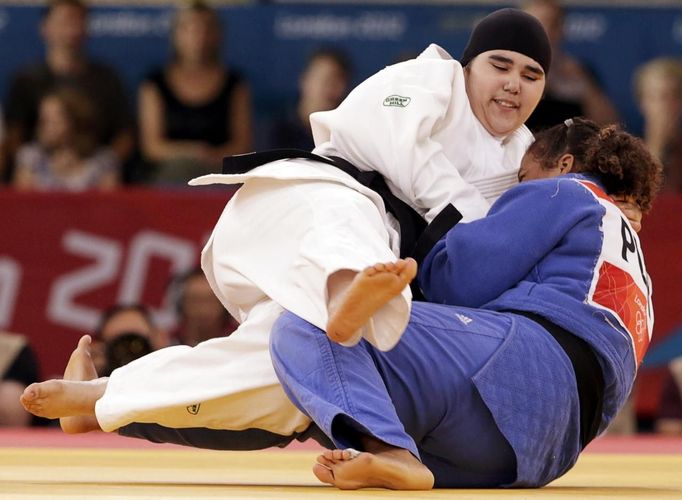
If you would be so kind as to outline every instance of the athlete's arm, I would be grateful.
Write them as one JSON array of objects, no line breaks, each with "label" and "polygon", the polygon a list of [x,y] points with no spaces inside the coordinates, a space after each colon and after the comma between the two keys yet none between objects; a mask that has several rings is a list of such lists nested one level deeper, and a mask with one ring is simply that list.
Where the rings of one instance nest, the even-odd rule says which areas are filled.
[{"label": "athlete's arm", "polygon": [[588,192],[575,182],[567,179],[556,179],[522,183],[504,194],[492,207],[487,217],[468,223],[460,223],[448,232],[434,247],[424,260],[419,269],[419,283],[427,299],[432,302],[473,307],[479,307],[492,300],[518,283],[531,272],[539,272],[536,266],[579,223],[588,223],[597,227],[603,211]]}]

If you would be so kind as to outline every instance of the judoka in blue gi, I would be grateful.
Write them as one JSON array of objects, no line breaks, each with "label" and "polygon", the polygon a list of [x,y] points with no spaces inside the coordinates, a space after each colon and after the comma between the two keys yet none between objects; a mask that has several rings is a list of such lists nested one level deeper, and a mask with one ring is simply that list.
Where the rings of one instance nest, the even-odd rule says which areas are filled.
[{"label": "judoka in blue gi", "polygon": [[[270,348],[278,375],[289,396],[317,425],[338,448],[321,454],[313,472],[323,481],[342,488],[379,487],[393,488],[542,486],[569,470],[586,444],[606,427],[626,399],[650,338],[653,321],[650,284],[636,234],[608,195],[621,195],[647,211],[660,182],[660,167],[638,140],[612,127],[601,130],[589,122],[575,120],[542,133],[524,158],[519,176],[526,181],[499,198],[485,219],[455,226],[432,250],[418,271],[422,289],[429,300],[457,306],[415,303],[407,330],[394,350],[381,352],[363,340],[352,348],[333,343],[322,330],[287,312],[276,323]],[[102,383],[51,381],[29,387],[23,402],[30,411],[57,416],[93,416],[95,402],[102,392]],[[352,302],[385,286],[400,267],[389,263],[363,271],[349,297]],[[277,444],[247,432],[253,439],[252,448]]]},{"label": "judoka in blue gi", "polygon": [[[653,324],[651,288],[637,235],[606,192],[629,196],[646,212],[660,182],[660,169],[639,140],[613,127],[600,130],[593,123],[576,119],[540,134],[524,159],[519,177],[526,181],[503,195],[484,219],[455,226],[434,248],[420,267],[419,280],[427,300],[458,307],[415,302],[407,330],[394,350],[381,352],[364,341],[349,349],[329,341],[325,333],[287,312],[276,322],[271,347],[276,370],[291,399],[318,424],[340,449],[322,454],[314,470],[320,480],[344,488],[371,486],[402,488],[453,487],[541,487],[571,469],[585,445],[606,428],[626,400],[650,338]],[[347,447],[371,452],[359,454]]]}]

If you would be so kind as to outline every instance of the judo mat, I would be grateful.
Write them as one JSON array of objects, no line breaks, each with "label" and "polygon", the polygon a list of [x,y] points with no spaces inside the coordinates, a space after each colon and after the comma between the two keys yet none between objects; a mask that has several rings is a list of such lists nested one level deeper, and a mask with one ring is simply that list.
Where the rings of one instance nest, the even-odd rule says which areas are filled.
[{"label": "judo mat", "polygon": [[56,429],[26,430],[0,430],[0,499],[142,499],[179,498],[276,499],[325,498],[486,499],[490,498],[585,499],[682,499],[682,438],[642,437],[624,438],[602,437],[590,445],[574,469],[545,488],[517,490],[434,490],[426,492],[401,492],[373,489],[344,492],[318,482],[310,470],[320,449],[313,445],[299,444],[283,450],[275,449],[251,452],[234,452],[199,450],[171,445],[160,445],[104,433],[69,436]]}]

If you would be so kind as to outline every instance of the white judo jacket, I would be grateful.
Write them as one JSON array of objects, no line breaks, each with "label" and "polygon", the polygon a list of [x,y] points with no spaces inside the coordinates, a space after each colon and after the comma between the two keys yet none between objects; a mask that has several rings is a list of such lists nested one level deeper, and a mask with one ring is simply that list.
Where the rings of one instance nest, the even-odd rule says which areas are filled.
[{"label": "white judo jacket", "polygon": [[[449,203],[453,203],[466,221],[483,217],[494,200],[516,182],[521,158],[534,138],[525,125],[506,138],[495,138],[483,127],[472,112],[466,92],[462,66],[440,47],[431,44],[418,58],[386,67],[356,87],[336,110],[312,114],[311,121],[318,155],[340,155],[362,170],[376,170],[384,176],[394,193],[430,221]],[[372,202],[364,208],[369,212],[378,208],[381,213],[373,221],[382,220],[387,233],[375,232],[376,242],[368,244],[366,231],[361,233],[358,226],[370,223],[352,219],[341,232],[347,241],[357,231],[356,244],[344,244],[359,251],[345,253],[332,265],[323,261],[332,259],[329,247],[310,261],[318,260],[314,266],[298,266],[299,271],[322,272],[321,281],[308,277],[292,282],[293,268],[277,255],[294,255],[304,247],[292,234],[293,220],[264,234],[262,224],[252,224],[260,215],[238,210],[240,193],[229,203],[202,254],[202,266],[217,295],[229,311],[239,319],[244,319],[253,305],[264,296],[245,292],[247,282],[276,302],[321,328],[326,326],[326,278],[339,269],[359,270],[374,263],[394,259],[399,242],[380,199],[339,169],[304,160],[284,160],[259,167],[245,174],[233,175],[212,174],[191,180],[190,185],[243,183],[255,191],[257,183],[267,189],[265,179],[296,184],[314,181],[337,183],[365,196]],[[256,209],[280,217],[294,209],[274,205],[274,197],[264,199]],[[390,348],[399,338],[399,332],[393,332],[385,339],[377,339],[372,333],[367,338],[381,348]],[[213,247],[218,239],[230,239],[232,244],[220,246],[240,257],[233,259]],[[394,327],[406,324],[410,306],[397,308],[405,315]],[[331,218],[342,218],[348,215],[342,208],[336,214],[322,219],[329,225]],[[238,278],[240,283],[239,290],[229,285]],[[377,250],[383,246],[392,249],[393,254]],[[403,297],[409,304],[410,296],[407,289]],[[316,288],[300,292],[314,282]]]},{"label": "white judo jacket", "polygon": [[463,67],[440,47],[432,43],[418,58],[388,67],[366,80],[353,90],[337,109],[311,114],[311,121],[317,154],[342,156],[361,170],[376,170],[384,176],[393,192],[420,213],[430,222],[450,202],[462,213],[464,222],[484,217],[491,203],[516,182],[522,156],[534,138],[524,125],[504,139],[492,136],[474,116],[466,93]]}]

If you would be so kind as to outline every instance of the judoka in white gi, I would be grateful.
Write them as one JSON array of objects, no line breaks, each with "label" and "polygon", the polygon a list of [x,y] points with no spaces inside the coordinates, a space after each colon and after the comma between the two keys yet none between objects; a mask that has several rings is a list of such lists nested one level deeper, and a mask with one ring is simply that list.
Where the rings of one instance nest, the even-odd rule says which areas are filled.
[{"label": "judoka in white gi", "polygon": [[[242,326],[228,338],[214,338],[195,347],[176,346],[158,351],[112,373],[105,396],[97,402],[97,426],[110,432],[134,422],[158,424],[170,429],[197,428],[232,430],[258,429],[279,435],[293,436],[308,429],[310,420],[293,407],[282,391],[272,367],[268,346],[270,328],[285,308],[321,329],[326,329],[329,309],[340,292],[330,294],[329,277],[344,276],[337,288],[341,291],[358,271],[378,262],[395,261],[400,238],[378,195],[335,167],[316,162],[292,159],[266,164],[244,175],[211,175],[192,180],[191,185],[244,183],[228,204],[202,253],[202,267],[217,297]],[[520,161],[533,137],[523,124],[541,98],[551,50],[544,30],[535,18],[515,9],[502,9],[488,16],[477,25],[459,63],[440,47],[431,44],[418,58],[388,67],[359,85],[337,109],[312,116],[311,121],[319,155],[339,155],[363,170],[375,169],[384,175],[393,192],[430,221],[447,205],[454,202],[466,221],[482,217],[493,201],[515,182]],[[400,338],[410,314],[410,292],[408,288],[376,312],[358,334],[380,349],[390,349]]]}]

